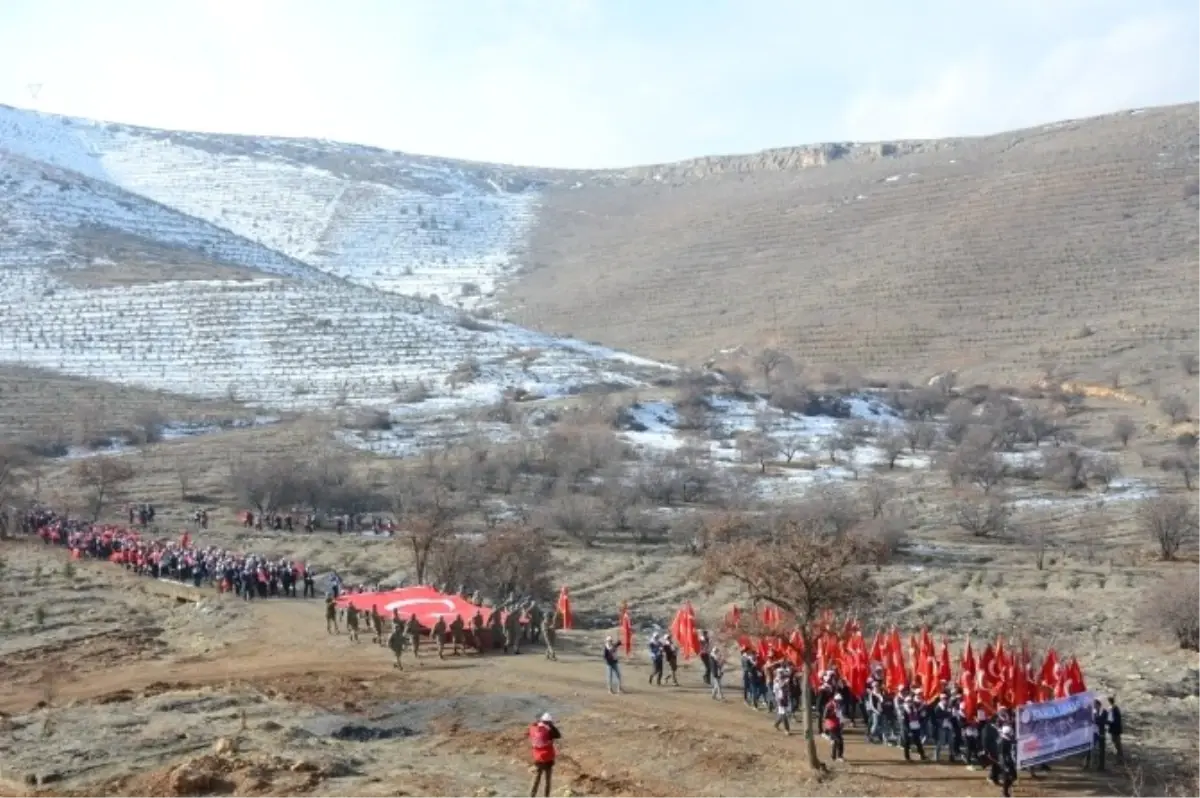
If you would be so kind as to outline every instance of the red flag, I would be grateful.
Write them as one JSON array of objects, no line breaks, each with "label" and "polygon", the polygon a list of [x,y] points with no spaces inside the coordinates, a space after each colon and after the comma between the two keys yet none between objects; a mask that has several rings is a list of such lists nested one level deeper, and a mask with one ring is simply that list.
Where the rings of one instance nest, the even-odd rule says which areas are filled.
[{"label": "red flag", "polygon": [[1038,687],[1038,696],[1040,700],[1050,700],[1055,694],[1055,690],[1059,682],[1059,667],[1057,655],[1052,647],[1047,652],[1037,679]]},{"label": "red flag", "polygon": [[761,619],[763,623],[767,628],[772,629],[776,628],[782,620],[779,608],[773,605],[769,604],[764,606],[761,612]]},{"label": "red flag", "polygon": [[626,654],[627,659],[632,656],[633,640],[633,628],[627,606],[623,602],[621,610],[620,621],[621,642]]},{"label": "red flag", "polygon": [[998,672],[995,652],[989,643],[985,648],[980,657],[979,662],[978,681],[981,687],[987,690],[992,690],[998,681]]},{"label": "red flag", "polygon": [[940,683],[951,683],[953,678],[951,659],[947,641],[943,636],[938,662],[937,677]]},{"label": "red flag", "polygon": [[1019,657],[1014,660],[1011,671],[1012,675],[1010,682],[1011,688],[1011,703],[1014,709],[1022,706],[1030,701],[1030,687],[1027,668]]},{"label": "red flag", "polygon": [[742,613],[738,605],[734,604],[724,618],[727,629],[737,629],[740,625]]},{"label": "red flag", "polygon": [[964,673],[969,673],[972,679],[974,679],[977,668],[975,657],[969,637],[968,637],[960,663],[961,668]]},{"label": "red flag", "polygon": [[191,543],[191,538],[190,531],[184,531],[181,536],[180,543],[181,548],[186,549],[190,547]]},{"label": "red flag", "polygon": [[564,630],[569,630],[573,628],[573,619],[570,600],[567,587],[563,585],[560,591],[556,606],[556,610],[561,620],[561,628]]},{"label": "red flag", "polygon": [[921,675],[922,681],[922,696],[926,703],[931,703],[937,698],[940,693],[940,686],[937,680],[936,673],[935,659],[931,656],[924,659],[924,669]]},{"label": "red flag", "polygon": [[1085,692],[1087,689],[1081,669],[1075,657],[1072,656],[1066,669],[1067,675],[1067,690],[1069,695],[1074,695]]},{"label": "red flag", "polygon": [[884,663],[884,651],[880,634],[877,630],[874,636],[869,652],[868,658],[870,662]]}]

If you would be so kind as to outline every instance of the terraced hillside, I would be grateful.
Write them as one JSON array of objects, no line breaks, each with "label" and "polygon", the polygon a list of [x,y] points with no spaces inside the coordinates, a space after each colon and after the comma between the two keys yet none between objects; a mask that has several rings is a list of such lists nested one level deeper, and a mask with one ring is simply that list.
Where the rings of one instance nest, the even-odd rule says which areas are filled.
[{"label": "terraced hillside", "polygon": [[[467,309],[495,291],[496,281],[515,270],[515,257],[532,222],[537,188],[559,173],[422,157],[335,142],[173,132],[48,115],[0,106],[0,175],[15,183],[16,157],[41,164],[56,173],[65,170],[132,197],[131,202],[153,201],[287,258],[358,284],[396,293],[432,297]],[[25,258],[42,256],[36,249]]]},{"label": "terraced hillside", "polygon": [[698,362],[720,350],[776,344],[812,368],[854,366],[867,373],[915,378],[950,367],[981,379],[1024,380],[1051,358],[1095,380],[1114,368],[1138,380],[1180,380],[1176,354],[1197,349],[1198,239],[1197,211],[1198,117],[1196,104],[1132,112],[973,139],[889,145],[845,159],[839,147],[809,148],[643,169],[639,180],[547,187],[529,249],[529,270],[508,290],[503,303],[513,319],[537,328],[572,333],[661,358]]}]

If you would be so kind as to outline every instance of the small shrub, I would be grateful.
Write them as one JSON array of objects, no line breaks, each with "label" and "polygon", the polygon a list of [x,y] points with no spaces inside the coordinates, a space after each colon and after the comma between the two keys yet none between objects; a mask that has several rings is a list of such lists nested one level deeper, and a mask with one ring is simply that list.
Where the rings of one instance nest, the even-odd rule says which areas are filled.
[{"label": "small shrub", "polygon": [[1164,414],[1168,416],[1172,423],[1180,423],[1188,419],[1188,406],[1186,401],[1180,395],[1172,394],[1162,398],[1160,402],[1160,408]]},{"label": "small shrub", "polygon": [[1157,630],[1174,637],[1180,648],[1191,651],[1200,651],[1200,580],[1194,568],[1189,571],[1168,576],[1146,593],[1141,608],[1142,628]]},{"label": "small shrub", "polygon": [[1139,512],[1139,521],[1146,534],[1157,545],[1161,559],[1167,561],[1173,560],[1184,546],[1195,543],[1200,526],[1195,505],[1186,498],[1171,496],[1161,496],[1144,501]]},{"label": "small shrub", "polygon": [[468,314],[460,314],[456,319],[456,324],[461,328],[476,332],[485,333],[494,332],[496,327],[486,323]]},{"label": "small shrub", "polygon": [[35,624],[39,627],[44,626],[46,618],[46,609],[40,605],[35,608],[34,617]]},{"label": "small shrub", "polygon": [[1194,352],[1181,355],[1180,360],[1181,367],[1186,375],[1193,376],[1200,374],[1200,355]]},{"label": "small shrub", "polygon": [[1120,442],[1123,447],[1127,447],[1130,441],[1136,432],[1136,424],[1132,418],[1127,415],[1123,415],[1114,420],[1113,427],[1113,435],[1116,440]]}]

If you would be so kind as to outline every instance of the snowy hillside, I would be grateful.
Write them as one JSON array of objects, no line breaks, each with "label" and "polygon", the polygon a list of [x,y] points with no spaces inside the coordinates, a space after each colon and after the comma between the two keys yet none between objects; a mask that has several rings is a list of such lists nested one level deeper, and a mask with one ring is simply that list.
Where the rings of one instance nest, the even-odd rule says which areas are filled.
[{"label": "snowy hillside", "polygon": [[0,159],[6,151],[75,172],[140,195],[354,283],[396,293],[435,297],[467,309],[483,304],[498,282],[519,266],[517,258],[533,218],[539,182],[517,169],[420,157],[332,142],[170,132],[47,115],[0,106]]},{"label": "snowy hillside", "polygon": [[271,274],[309,279],[325,279],[323,274],[302,263],[216,227],[80,174],[5,153],[0,158],[0,266],[91,266],[95,237],[116,233],[168,248],[198,254],[217,262],[247,267]]},{"label": "snowy hillside", "polygon": [[444,308],[353,286],[286,280],[168,282],[95,290],[71,289],[40,270],[11,268],[0,272],[0,360],[38,366],[65,373],[200,396],[225,396],[277,408],[324,408],[343,403],[389,406],[407,402],[418,383],[431,395],[420,407],[432,409],[475,405],[498,400],[505,390],[521,389],[534,396],[560,395],[598,384],[638,385],[664,369],[655,363],[576,341],[559,339],[503,324],[485,325]]}]

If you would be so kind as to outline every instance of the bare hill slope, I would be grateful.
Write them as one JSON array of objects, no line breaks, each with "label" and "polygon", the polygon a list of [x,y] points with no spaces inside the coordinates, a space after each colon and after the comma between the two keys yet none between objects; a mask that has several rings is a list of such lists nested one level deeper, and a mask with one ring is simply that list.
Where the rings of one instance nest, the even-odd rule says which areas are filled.
[{"label": "bare hill slope", "polygon": [[504,298],[514,320],[548,330],[563,331],[659,357],[696,361],[724,349],[778,344],[808,366],[852,366],[871,373],[914,377],[948,367],[989,378],[1022,378],[1048,358],[1093,375],[1116,367],[1149,379],[1177,363],[1170,350],[1195,351],[1197,335],[1197,105],[1187,105],[1117,114],[974,139],[859,147],[828,145],[630,170],[621,180],[547,186],[530,246],[530,268]]}]

